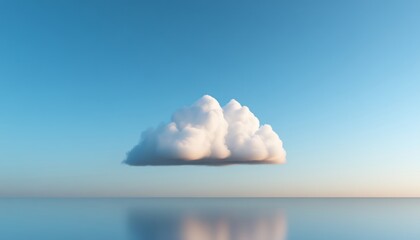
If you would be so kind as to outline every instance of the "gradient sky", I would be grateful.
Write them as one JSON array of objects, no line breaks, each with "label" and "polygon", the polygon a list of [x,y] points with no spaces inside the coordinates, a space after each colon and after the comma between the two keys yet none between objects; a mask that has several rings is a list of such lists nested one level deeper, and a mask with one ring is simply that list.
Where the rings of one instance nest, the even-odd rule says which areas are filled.
[{"label": "gradient sky", "polygon": [[[0,2],[0,196],[293,196],[420,196],[420,1],[197,1],[18,1]],[[174,110],[192,103],[204,94],[211,94],[224,106],[232,97],[250,108],[262,122],[271,124],[285,144],[288,164],[282,165],[210,167],[196,166],[154,167],[132,167],[121,164],[127,152],[137,143],[143,130],[169,120]]]}]

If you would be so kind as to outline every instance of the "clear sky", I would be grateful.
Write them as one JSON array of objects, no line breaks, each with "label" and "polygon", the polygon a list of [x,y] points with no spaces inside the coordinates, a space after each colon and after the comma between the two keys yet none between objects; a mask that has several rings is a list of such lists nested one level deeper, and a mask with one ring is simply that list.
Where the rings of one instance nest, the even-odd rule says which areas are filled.
[{"label": "clear sky", "polygon": [[[420,1],[197,1],[7,1],[0,2],[0,196],[420,196]],[[209,167],[201,166],[133,167],[121,164],[127,153],[138,141],[143,130],[169,120],[174,110],[192,103],[206,93],[212,95],[223,105],[233,98],[250,108],[262,122],[271,124],[282,140],[287,153],[287,165]]]}]

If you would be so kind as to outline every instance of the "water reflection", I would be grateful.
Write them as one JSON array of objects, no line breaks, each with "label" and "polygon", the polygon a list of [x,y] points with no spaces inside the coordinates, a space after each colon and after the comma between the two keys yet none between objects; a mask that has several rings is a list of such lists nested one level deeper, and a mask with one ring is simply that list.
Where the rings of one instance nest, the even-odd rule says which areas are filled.
[{"label": "water reflection", "polygon": [[229,200],[217,201],[213,200],[209,201],[205,200],[166,200],[146,201],[130,208],[128,212],[128,226],[133,239],[140,240],[286,240],[286,218],[282,210],[263,201],[243,200]]}]

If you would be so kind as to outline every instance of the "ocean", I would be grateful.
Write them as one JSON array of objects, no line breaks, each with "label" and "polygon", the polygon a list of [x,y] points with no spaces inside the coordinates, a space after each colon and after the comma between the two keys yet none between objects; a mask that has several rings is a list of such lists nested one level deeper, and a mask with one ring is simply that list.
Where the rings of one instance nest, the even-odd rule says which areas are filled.
[{"label": "ocean", "polygon": [[303,239],[318,240],[344,240],[349,239],[384,240],[388,239],[399,240],[420,240],[420,199],[352,198],[179,198],[99,199],[14,199],[0,199],[0,240],[49,240],[82,240],[86,239],[133,240],[299,240]]}]

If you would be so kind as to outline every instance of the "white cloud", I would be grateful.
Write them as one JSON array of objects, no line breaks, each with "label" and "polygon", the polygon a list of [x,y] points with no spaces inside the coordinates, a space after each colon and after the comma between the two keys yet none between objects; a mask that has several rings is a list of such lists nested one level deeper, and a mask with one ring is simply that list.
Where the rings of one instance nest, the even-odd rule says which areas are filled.
[{"label": "white cloud", "polygon": [[130,165],[222,165],[233,164],[284,163],[286,154],[283,148],[282,142],[271,126],[266,124],[261,126],[259,121],[249,108],[232,99],[227,105],[222,108],[217,100],[206,94],[191,106],[180,109],[174,113],[170,123],[143,132],[140,142],[128,153],[125,162]]}]

